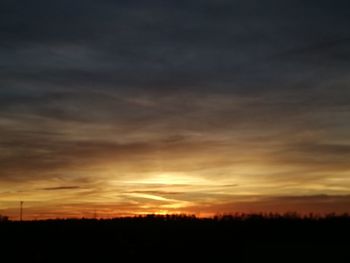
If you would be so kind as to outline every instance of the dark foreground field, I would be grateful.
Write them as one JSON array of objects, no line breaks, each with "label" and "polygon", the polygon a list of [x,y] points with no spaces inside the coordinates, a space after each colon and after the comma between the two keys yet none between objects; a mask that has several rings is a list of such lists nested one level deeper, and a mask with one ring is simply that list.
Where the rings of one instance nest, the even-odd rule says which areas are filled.
[{"label": "dark foreground field", "polygon": [[350,217],[330,217],[322,219],[311,218],[305,219],[300,219],[292,217],[281,217],[263,218],[259,216],[241,217],[225,217],[218,219],[197,219],[193,217],[171,216],[149,216],[141,218],[124,218],[109,220],[59,220],[20,222],[6,222],[0,223],[0,262],[132,262],[136,260],[147,262],[168,262],[172,261],[183,262],[191,261],[196,262],[205,261],[220,262],[350,262]]}]

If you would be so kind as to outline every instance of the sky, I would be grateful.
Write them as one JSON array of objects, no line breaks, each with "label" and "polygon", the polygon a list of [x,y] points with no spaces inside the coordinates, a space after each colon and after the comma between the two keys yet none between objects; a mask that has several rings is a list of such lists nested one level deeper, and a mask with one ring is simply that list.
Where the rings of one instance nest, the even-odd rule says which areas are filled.
[{"label": "sky", "polygon": [[201,0],[151,1],[74,0],[46,1],[2,0],[0,4],[0,213],[18,219],[19,202],[24,200],[24,219],[67,217],[108,217],[157,213],[187,213],[202,216],[239,212],[277,212],[296,211],[302,213],[350,212],[350,5],[349,1],[302,0]]}]

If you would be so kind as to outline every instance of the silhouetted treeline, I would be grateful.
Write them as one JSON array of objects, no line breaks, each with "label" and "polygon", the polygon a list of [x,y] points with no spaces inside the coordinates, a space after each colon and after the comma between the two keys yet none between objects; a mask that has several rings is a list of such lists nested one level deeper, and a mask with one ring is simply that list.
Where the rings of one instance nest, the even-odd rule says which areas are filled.
[{"label": "silhouetted treeline", "polygon": [[152,215],[138,217],[120,218],[104,220],[90,219],[76,219],[12,222],[2,222],[0,226],[1,248],[0,261],[7,262],[131,262],[136,260],[166,262],[170,261],[186,262],[190,260],[194,262],[204,261],[219,262],[344,262],[350,262],[350,218],[347,214],[342,216],[330,215],[322,217],[311,215],[301,217],[293,212],[285,215],[269,214],[246,215],[246,214],[217,216],[213,218],[197,218],[193,216],[177,215],[160,216]]},{"label": "silhouetted treeline", "polygon": [[0,223],[3,222],[5,222],[9,220],[9,217],[8,216],[4,216],[0,214]]}]

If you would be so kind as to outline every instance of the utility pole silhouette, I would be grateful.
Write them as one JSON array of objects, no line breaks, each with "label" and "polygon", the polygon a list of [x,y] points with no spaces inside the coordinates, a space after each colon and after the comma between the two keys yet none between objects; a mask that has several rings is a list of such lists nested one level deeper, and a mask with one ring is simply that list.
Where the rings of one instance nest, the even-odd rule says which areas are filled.
[{"label": "utility pole silhouette", "polygon": [[22,221],[23,217],[23,203],[25,202],[21,201],[20,202],[20,221]]}]

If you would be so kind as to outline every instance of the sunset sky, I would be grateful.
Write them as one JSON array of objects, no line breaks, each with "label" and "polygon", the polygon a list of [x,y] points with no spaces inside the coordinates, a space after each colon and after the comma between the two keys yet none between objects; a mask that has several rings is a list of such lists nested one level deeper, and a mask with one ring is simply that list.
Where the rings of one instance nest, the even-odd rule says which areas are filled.
[{"label": "sunset sky", "polygon": [[24,219],[93,216],[106,217],[153,213],[188,213],[204,216],[234,212],[350,212],[350,1],[302,0],[190,0],[162,1],[62,0],[58,1],[38,0],[2,0],[0,4],[0,213],[18,219],[19,202],[24,201]]}]

